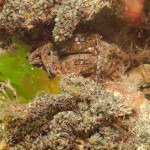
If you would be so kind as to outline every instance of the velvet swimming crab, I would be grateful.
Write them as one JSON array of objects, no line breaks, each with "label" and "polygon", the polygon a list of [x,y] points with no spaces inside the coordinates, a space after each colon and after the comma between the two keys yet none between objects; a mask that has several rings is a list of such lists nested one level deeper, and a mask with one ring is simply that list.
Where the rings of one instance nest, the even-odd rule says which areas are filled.
[{"label": "velvet swimming crab", "polygon": [[50,77],[58,76],[62,74],[65,74],[73,72],[79,73],[85,77],[90,77],[94,76],[98,74],[108,73],[110,74],[114,72],[114,70],[112,66],[117,65],[110,60],[109,57],[114,52],[116,52],[116,46],[112,44],[109,44],[103,41],[101,36],[98,34],[85,34],[79,33],[74,35],[74,36],[70,41],[60,44],[56,47],[52,42],[45,44],[33,51],[28,54],[28,59],[31,64],[36,65],[43,68],[44,69],[49,73]]}]

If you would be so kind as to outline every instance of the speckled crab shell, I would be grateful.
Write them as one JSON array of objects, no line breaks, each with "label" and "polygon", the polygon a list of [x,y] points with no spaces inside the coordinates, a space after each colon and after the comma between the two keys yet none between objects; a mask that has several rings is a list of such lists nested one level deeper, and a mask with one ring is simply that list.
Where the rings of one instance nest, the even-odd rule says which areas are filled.
[{"label": "speckled crab shell", "polygon": [[75,72],[80,74],[86,77],[92,76],[98,74],[96,73],[101,74],[101,72],[107,72],[108,70],[108,74],[113,72],[115,68],[113,69],[111,65],[112,65],[112,61],[108,60],[111,53],[111,52],[116,50],[114,46],[105,42],[101,39],[102,37],[98,34],[87,34],[77,33],[79,34],[75,34],[73,38],[69,41],[62,44],[57,47],[58,51],[56,51],[56,47],[51,43],[48,43],[42,46],[31,53],[29,55],[28,59],[31,64],[41,66],[39,67],[44,66],[45,70],[52,76],[58,76],[64,74]]}]

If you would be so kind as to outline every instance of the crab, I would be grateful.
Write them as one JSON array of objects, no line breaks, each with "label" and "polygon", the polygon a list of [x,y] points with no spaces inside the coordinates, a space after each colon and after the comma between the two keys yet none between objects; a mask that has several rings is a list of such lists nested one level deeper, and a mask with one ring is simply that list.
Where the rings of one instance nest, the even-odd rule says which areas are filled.
[{"label": "crab", "polygon": [[28,55],[28,59],[31,64],[34,65],[41,67],[47,71],[49,73],[50,77],[60,76],[60,75],[74,72],[82,75],[85,77],[95,78],[99,73],[99,77],[100,76],[105,73],[111,74],[115,71],[117,64],[116,64],[108,58],[111,53],[112,55],[112,51],[116,51],[116,47],[103,41],[101,36],[98,34],[88,33],[90,34],[77,33],[70,41],[63,43],[62,43],[57,47],[58,51],[52,42],[48,42],[47,44],[43,45],[32,52],[31,51]]},{"label": "crab", "polygon": [[[31,64],[36,65],[37,65],[44,68],[49,74],[51,78],[55,77],[56,76],[60,76],[63,74],[73,73],[74,72],[92,80],[97,80],[97,81],[101,80],[103,82],[107,81],[110,79],[117,79],[119,78],[121,74],[125,74],[126,69],[127,71],[128,65],[125,69],[125,64],[127,64],[126,60],[122,60],[122,54],[124,57],[124,53],[120,52],[120,49],[114,45],[104,42],[99,34],[87,34],[77,33],[70,41],[60,44],[56,52],[56,48],[53,43],[50,42],[38,48],[34,51],[30,53],[28,59]],[[148,67],[144,65],[145,67],[141,68],[141,76],[135,78],[133,75],[133,79],[137,79],[138,81],[139,77],[140,77],[140,81],[137,83],[141,84],[136,87],[140,87],[140,91],[143,91],[145,95],[149,100],[149,94],[150,96],[149,89],[149,73],[147,76],[147,71],[144,70]],[[146,80],[142,80],[144,82],[140,82],[142,77],[144,77],[142,72],[145,72]],[[132,76],[127,78],[130,79],[128,80],[132,79]]]}]

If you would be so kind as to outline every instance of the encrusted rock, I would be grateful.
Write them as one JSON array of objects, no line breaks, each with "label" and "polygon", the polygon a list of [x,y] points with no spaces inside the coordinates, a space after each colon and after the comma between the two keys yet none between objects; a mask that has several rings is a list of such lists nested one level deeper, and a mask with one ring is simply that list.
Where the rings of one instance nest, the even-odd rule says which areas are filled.
[{"label": "encrusted rock", "polygon": [[11,32],[13,32],[13,30],[21,27],[25,28],[29,30],[34,27],[34,25],[38,23],[39,22],[50,22],[54,17],[55,19],[55,26],[53,32],[54,41],[57,42],[65,41],[67,39],[73,36],[73,33],[76,28],[77,25],[81,22],[88,21],[92,19],[96,13],[98,13],[102,8],[107,7],[111,7],[112,1],[113,0],[98,0],[94,1],[88,0],[82,0],[78,1],[74,0],[62,0],[58,1],[50,0],[51,1],[43,0],[22,0],[24,1],[18,0],[5,0],[3,8],[1,12],[0,13],[0,25],[1,29],[2,27],[7,29]]},{"label": "encrusted rock", "polygon": [[[61,89],[62,93],[57,95],[53,94],[52,95],[48,95],[44,93],[37,97],[34,101],[29,103],[24,110],[24,115],[20,115],[19,117],[15,117],[10,120],[9,124],[5,124],[6,132],[2,134],[3,137],[12,150],[22,149],[20,150],[33,149],[33,150],[40,149],[52,149],[61,150],[65,149],[68,150],[76,148],[80,148],[77,144],[82,140],[82,147],[89,149],[96,149],[98,148],[103,150],[111,148],[117,149],[118,147],[131,149],[136,149],[141,146],[147,147],[149,145],[147,137],[145,143],[140,139],[143,138],[142,134],[149,135],[149,130],[144,130],[145,128],[139,119],[134,110],[129,104],[130,99],[125,99],[119,96],[114,96],[114,93],[109,92],[100,85],[95,82],[86,80],[82,77],[74,74],[72,74],[62,77],[61,82]],[[142,125],[142,130],[146,131],[144,133],[137,129]],[[148,126],[150,124],[147,122]]]}]

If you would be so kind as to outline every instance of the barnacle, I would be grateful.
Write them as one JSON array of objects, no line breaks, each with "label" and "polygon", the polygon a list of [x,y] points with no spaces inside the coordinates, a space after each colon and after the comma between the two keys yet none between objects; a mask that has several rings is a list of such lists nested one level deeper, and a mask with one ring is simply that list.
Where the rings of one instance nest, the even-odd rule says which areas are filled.
[{"label": "barnacle", "polygon": [[[24,1],[18,0],[5,0],[2,12],[0,13],[1,27],[9,28],[13,28],[15,29],[20,27],[20,26],[24,27],[28,27],[36,22],[45,18],[46,16],[46,14],[50,14],[50,9],[53,4],[53,1],[47,2],[49,1],[43,0],[37,0],[39,1],[31,0],[32,1],[26,0],[22,0]],[[51,18],[51,16],[48,16],[48,18]]]}]

